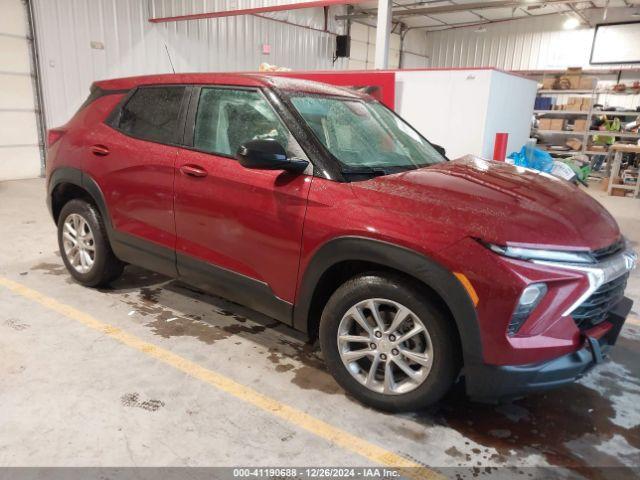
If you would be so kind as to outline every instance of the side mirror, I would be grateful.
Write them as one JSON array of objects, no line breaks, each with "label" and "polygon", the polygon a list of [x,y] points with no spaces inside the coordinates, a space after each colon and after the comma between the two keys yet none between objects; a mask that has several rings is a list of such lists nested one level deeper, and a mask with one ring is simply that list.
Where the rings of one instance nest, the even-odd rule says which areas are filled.
[{"label": "side mirror", "polygon": [[274,140],[259,139],[246,142],[239,147],[235,156],[241,165],[246,168],[268,170],[283,170],[298,173],[302,173],[307,167],[309,163],[306,159],[288,158],[284,147],[278,142]]}]

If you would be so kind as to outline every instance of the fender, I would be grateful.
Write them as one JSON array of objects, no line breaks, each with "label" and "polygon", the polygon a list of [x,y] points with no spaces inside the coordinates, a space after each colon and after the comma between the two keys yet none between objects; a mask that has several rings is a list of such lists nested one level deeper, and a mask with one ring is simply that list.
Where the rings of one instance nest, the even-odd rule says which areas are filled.
[{"label": "fender", "polygon": [[482,345],[475,307],[466,290],[452,272],[433,260],[415,251],[390,243],[363,237],[348,236],[331,240],[320,247],[311,260],[304,274],[294,308],[293,327],[307,333],[307,323],[314,291],[323,274],[332,266],[344,261],[364,261],[379,264],[403,272],[420,280],[436,292],[451,311],[460,335],[465,365],[482,363]]},{"label": "fender", "polygon": [[93,178],[82,171],[82,170],[70,167],[62,167],[57,169],[51,174],[48,185],[47,196],[47,204],[50,212],[53,218],[52,196],[57,186],[65,183],[72,184],[82,188],[90,194],[100,211],[102,217],[106,224],[109,236],[111,236],[113,231],[111,219],[106,206],[106,202],[103,194],[97,183]]}]

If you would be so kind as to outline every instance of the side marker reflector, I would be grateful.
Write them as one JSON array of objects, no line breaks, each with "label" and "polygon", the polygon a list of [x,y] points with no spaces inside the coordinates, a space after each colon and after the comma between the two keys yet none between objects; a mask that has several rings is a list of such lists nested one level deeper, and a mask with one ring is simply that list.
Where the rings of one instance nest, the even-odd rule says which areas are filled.
[{"label": "side marker reflector", "polygon": [[456,277],[462,284],[466,290],[470,297],[475,307],[479,303],[479,298],[473,286],[467,277],[463,273],[457,272],[453,272]]}]

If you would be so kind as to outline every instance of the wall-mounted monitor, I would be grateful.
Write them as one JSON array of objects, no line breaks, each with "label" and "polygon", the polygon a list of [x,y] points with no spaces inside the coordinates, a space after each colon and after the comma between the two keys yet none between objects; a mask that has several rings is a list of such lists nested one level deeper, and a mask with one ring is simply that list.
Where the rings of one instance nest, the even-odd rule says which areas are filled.
[{"label": "wall-mounted monitor", "polygon": [[638,22],[627,22],[596,25],[592,46],[590,64],[619,64],[640,63],[640,21]]}]

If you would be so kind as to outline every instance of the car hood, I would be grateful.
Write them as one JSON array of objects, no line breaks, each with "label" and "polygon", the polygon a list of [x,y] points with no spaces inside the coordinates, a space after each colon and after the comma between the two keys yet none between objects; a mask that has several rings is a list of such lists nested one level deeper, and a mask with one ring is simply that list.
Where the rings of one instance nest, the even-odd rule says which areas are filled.
[{"label": "car hood", "polygon": [[399,210],[448,229],[462,230],[463,234],[501,245],[512,244],[558,248],[582,248],[597,249],[610,245],[621,236],[615,220],[598,202],[572,184],[549,175],[503,163],[468,156],[460,159],[398,174],[383,176],[352,184],[357,195],[366,197],[384,195],[379,201],[367,197],[367,204],[375,203],[386,209]]}]

